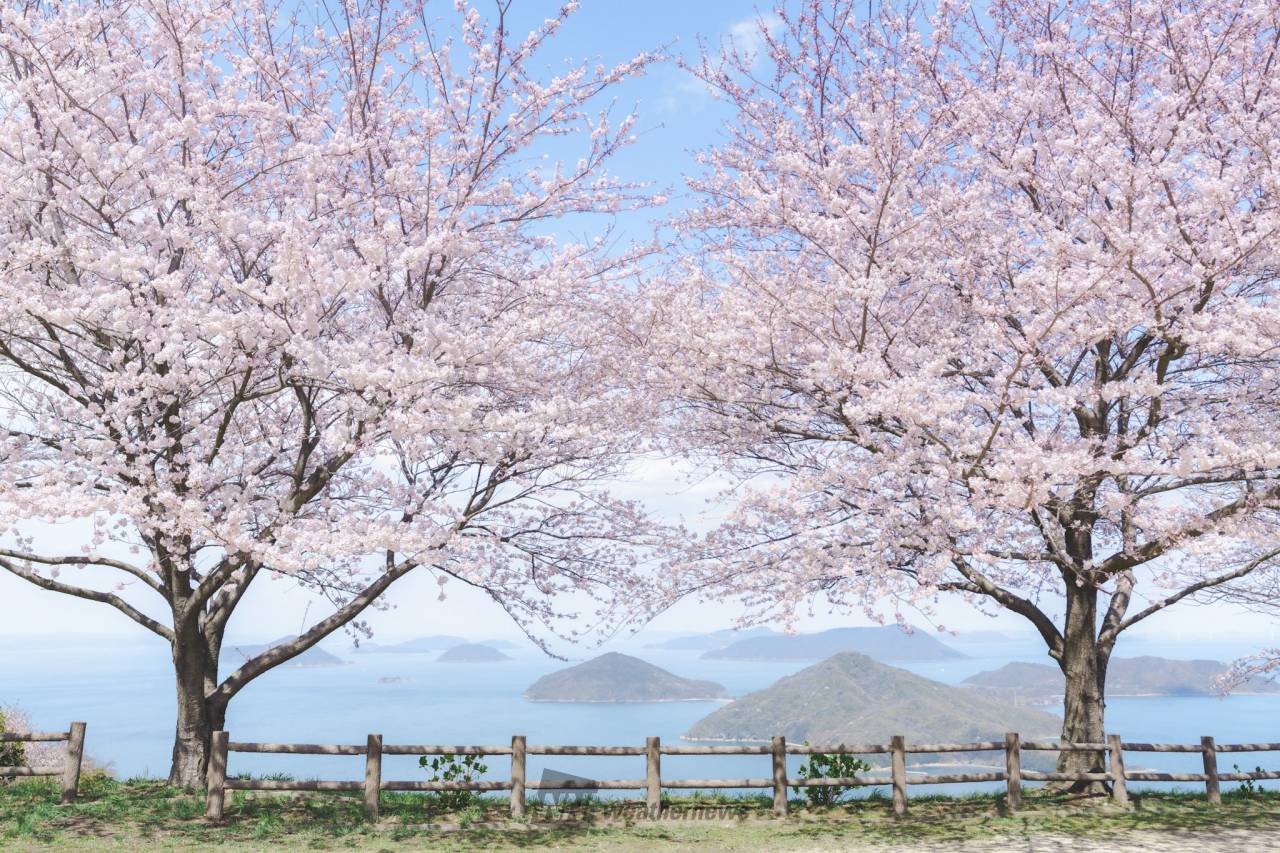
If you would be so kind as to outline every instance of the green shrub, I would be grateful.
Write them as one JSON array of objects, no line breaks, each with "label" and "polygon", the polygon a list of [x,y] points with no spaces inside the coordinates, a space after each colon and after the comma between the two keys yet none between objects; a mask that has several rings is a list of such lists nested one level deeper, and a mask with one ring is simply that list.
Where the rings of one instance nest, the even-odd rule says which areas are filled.
[{"label": "green shrub", "polygon": [[[447,754],[433,757],[423,756],[419,759],[420,766],[432,771],[430,782],[469,782],[476,781],[489,769],[481,760],[481,756]],[[451,810],[465,809],[480,798],[477,792],[465,790],[439,791],[436,796],[442,806]]]},{"label": "green shrub", "polygon": [[[800,779],[834,778],[851,778],[871,769],[871,765],[853,755],[816,753],[811,755],[806,763],[802,764],[798,772]],[[798,785],[793,788],[798,793],[802,792],[811,806],[826,806],[837,802],[847,793],[852,790],[854,786],[804,786]]]},{"label": "green shrub", "polygon": [[[1238,789],[1239,795],[1247,799],[1253,799],[1261,790],[1254,780],[1250,779],[1246,779],[1241,781]],[[1237,773],[1247,772],[1242,770],[1237,763],[1232,766]],[[1254,772],[1259,773],[1264,772],[1261,767],[1256,767]]]}]

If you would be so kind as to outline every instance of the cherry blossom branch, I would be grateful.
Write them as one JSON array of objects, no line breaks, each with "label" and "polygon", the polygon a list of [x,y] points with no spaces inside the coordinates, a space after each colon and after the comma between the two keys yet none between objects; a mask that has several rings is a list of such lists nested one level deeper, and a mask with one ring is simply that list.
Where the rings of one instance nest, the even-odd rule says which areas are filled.
[{"label": "cherry blossom branch", "polygon": [[406,560],[381,574],[348,603],[292,640],[277,645],[251,658],[224,679],[208,697],[209,701],[223,706],[250,681],[271,669],[303,653],[358,616],[372,604],[396,581],[418,566],[414,561]]}]

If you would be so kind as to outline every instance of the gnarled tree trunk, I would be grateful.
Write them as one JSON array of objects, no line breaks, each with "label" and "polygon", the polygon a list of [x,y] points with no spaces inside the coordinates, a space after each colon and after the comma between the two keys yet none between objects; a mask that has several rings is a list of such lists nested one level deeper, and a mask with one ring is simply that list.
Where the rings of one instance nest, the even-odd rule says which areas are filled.
[{"label": "gnarled tree trunk", "polygon": [[[1064,716],[1061,736],[1064,741],[1098,743],[1105,742],[1105,675],[1109,654],[1099,645],[1097,609],[1098,591],[1093,585],[1068,583],[1062,655],[1058,662],[1065,677]],[[1079,773],[1106,772],[1105,752],[1100,751],[1071,751],[1059,753],[1058,772]],[[1099,791],[1105,789],[1105,784],[1098,782],[1066,782],[1060,788],[1076,791]]]},{"label": "gnarled tree trunk", "polygon": [[217,684],[217,654],[200,630],[194,629],[175,633],[175,640],[172,646],[176,688],[177,712],[169,784],[191,790],[204,789],[212,732],[225,726],[226,704],[212,701],[208,698]]}]

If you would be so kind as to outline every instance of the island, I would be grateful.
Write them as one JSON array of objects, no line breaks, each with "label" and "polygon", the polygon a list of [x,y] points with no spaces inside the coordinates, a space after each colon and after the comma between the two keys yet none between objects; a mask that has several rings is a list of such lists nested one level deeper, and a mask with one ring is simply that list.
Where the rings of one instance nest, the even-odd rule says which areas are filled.
[{"label": "island", "polygon": [[[986,696],[971,689],[949,686],[851,652],[843,652],[782,679],[771,686],[738,699],[696,722],[683,737],[689,740],[749,742],[765,742],[780,734],[790,741],[816,744],[887,744],[895,733],[904,735],[909,743],[966,743],[978,741],[1003,741],[1005,732],[1018,732],[1025,738],[1057,738],[1062,721],[1054,715]],[[1004,757],[994,752],[912,755],[913,762],[948,761],[963,763],[1000,763]]]},{"label": "island", "polygon": [[443,652],[437,660],[444,663],[487,663],[511,660],[511,657],[496,649],[483,644],[465,643],[450,648]]},{"label": "island", "polygon": [[[1181,660],[1150,656],[1130,658],[1112,658],[1107,669],[1106,692],[1108,697],[1135,696],[1206,696],[1215,694],[1214,680],[1228,671],[1228,664],[1213,660]],[[964,680],[963,685],[988,691],[997,691],[1011,701],[1021,704],[1055,704],[1062,701],[1065,684],[1063,673],[1057,666],[1035,663],[1015,662],[993,670],[978,673]],[[1238,689],[1242,693],[1280,693],[1280,684],[1256,677]]]},{"label": "island", "polygon": [[723,648],[710,650],[700,657],[708,659],[759,661],[819,660],[839,652],[856,652],[880,660],[924,661],[966,657],[920,629],[905,630],[892,624],[888,626],[837,628],[811,634],[760,636],[742,639]]},{"label": "island", "polygon": [[[278,645],[296,639],[296,635],[288,635],[277,639],[269,643],[257,644],[244,644],[224,647],[222,651],[222,662],[235,668],[252,658]],[[287,667],[317,667],[346,665],[348,662],[316,646],[313,646],[280,666]]]},{"label": "island", "polygon": [[463,637],[451,635],[430,635],[391,645],[383,645],[371,642],[362,643],[355,651],[362,653],[426,653],[442,651],[467,642]]},{"label": "island", "polygon": [[992,630],[973,630],[975,631],[959,632],[948,639],[952,642],[963,643],[1013,643],[1037,639],[1029,633],[1015,634]]},{"label": "island", "polygon": [[523,695],[527,700],[537,702],[607,703],[632,703],[716,700],[726,698],[725,687],[714,682],[682,678],[636,657],[618,653],[608,653],[588,661],[547,675],[534,682]]},{"label": "island", "polygon": [[708,633],[679,636],[648,644],[648,648],[682,651],[703,651],[721,649],[739,640],[759,637],[782,636],[780,633],[768,628],[758,627],[747,629],[723,629]]}]

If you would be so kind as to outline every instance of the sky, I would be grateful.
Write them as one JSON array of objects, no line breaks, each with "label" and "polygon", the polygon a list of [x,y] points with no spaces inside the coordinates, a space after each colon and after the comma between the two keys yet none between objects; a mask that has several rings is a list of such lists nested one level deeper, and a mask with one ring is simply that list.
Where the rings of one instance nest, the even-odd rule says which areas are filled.
[{"label": "sky", "polygon": [[[765,8],[747,0],[585,0],[552,44],[547,62],[590,58],[611,66],[644,51],[660,50],[671,58],[617,89],[617,116],[637,112],[636,143],[619,156],[612,169],[619,177],[648,183],[672,199],[665,209],[637,214],[620,223],[625,238],[641,240],[650,235],[653,221],[688,202],[680,176],[697,171],[695,152],[717,142],[728,111],[709,91],[673,60],[677,57],[697,58],[700,39],[714,52],[730,37],[747,49],[758,43],[757,21],[771,19]],[[520,636],[504,611],[477,591],[448,587],[441,602],[434,577],[410,575],[391,589],[388,609],[367,615],[378,641],[390,641],[437,633],[461,634],[473,639]],[[110,607],[35,589],[21,580],[0,571],[0,635],[37,637],[56,633],[138,637],[151,636]],[[1148,638],[1160,636],[1193,643],[1200,639],[1249,638],[1260,646],[1280,644],[1275,620],[1223,606],[1178,606],[1147,621],[1133,633]],[[257,642],[300,631],[300,626],[326,613],[325,606],[286,578],[254,590],[233,619],[228,634],[232,641]],[[664,520],[697,520],[719,488],[715,481],[686,481],[669,463],[653,459],[616,487],[620,494],[646,501]],[[678,604],[651,622],[647,633],[707,631],[732,626],[738,614],[732,605],[689,600]],[[939,607],[937,620],[951,630],[1027,631],[1025,622],[1012,614],[993,620],[954,600]],[[521,32],[556,12],[559,4],[540,0],[514,0],[512,30]],[[802,630],[871,623],[863,614],[831,613],[820,609],[797,625]],[[58,544],[77,535],[74,524],[41,531],[36,544]]]}]

